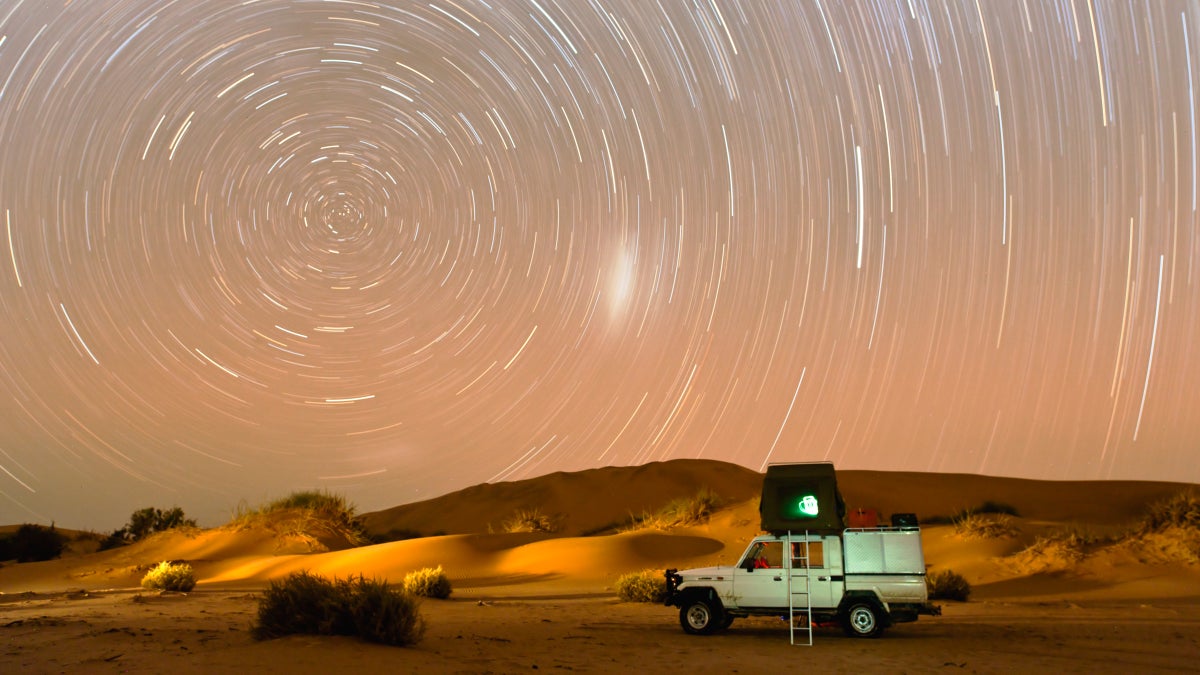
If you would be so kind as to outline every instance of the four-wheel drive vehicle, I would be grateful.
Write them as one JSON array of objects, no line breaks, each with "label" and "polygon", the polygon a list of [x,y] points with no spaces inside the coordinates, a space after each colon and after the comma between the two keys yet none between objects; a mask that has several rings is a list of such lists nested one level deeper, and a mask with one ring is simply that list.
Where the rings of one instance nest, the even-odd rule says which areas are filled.
[{"label": "four-wheel drive vehicle", "polygon": [[680,623],[687,633],[704,635],[729,626],[736,617],[760,615],[800,618],[811,625],[838,621],[851,636],[875,637],[892,624],[917,620],[919,613],[939,614],[939,608],[928,605],[924,559],[919,528],[912,514],[893,516],[893,527],[843,527],[845,509],[830,463],[770,465],[764,483],[760,512],[763,529],[769,532],[755,537],[736,565],[684,570],[666,569],[667,604],[680,608]]},{"label": "four-wheel drive vehicle", "polygon": [[667,570],[668,604],[679,607],[681,626],[690,634],[708,634],[730,625],[735,618],[753,615],[786,616],[791,612],[808,611],[814,624],[838,621],[850,636],[875,637],[891,624],[916,620],[920,613],[937,613],[928,605],[924,563],[919,528],[888,528],[852,529],[839,534],[768,534],[755,537],[737,565],[685,570]]}]

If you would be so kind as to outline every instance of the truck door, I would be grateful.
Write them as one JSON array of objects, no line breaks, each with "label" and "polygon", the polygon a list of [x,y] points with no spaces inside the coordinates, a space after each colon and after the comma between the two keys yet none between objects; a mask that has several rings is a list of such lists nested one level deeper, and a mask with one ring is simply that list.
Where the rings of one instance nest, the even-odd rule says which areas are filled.
[{"label": "truck door", "polygon": [[803,595],[806,591],[810,594],[811,606],[815,608],[827,608],[836,607],[841,600],[844,581],[841,541],[837,535],[820,537],[812,536],[807,543],[807,548],[803,537],[794,537],[791,546],[791,566],[793,602],[795,606],[803,606],[805,600]]},{"label": "truck door", "polygon": [[761,541],[752,546],[734,571],[734,590],[736,606],[744,608],[786,608],[788,604],[783,552],[784,548],[782,541]]}]

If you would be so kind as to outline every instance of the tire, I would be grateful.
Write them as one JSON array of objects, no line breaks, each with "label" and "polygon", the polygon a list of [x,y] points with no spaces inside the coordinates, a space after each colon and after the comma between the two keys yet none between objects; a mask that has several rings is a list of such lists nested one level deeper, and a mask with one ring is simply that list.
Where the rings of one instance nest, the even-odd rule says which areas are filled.
[{"label": "tire", "polygon": [[842,616],[842,623],[845,633],[851,637],[868,638],[878,637],[882,633],[883,627],[879,608],[872,603],[860,602],[851,605]]},{"label": "tire", "polygon": [[680,624],[686,633],[694,635],[708,635],[723,627],[725,618],[720,602],[699,597],[694,597],[683,603],[680,609]]}]

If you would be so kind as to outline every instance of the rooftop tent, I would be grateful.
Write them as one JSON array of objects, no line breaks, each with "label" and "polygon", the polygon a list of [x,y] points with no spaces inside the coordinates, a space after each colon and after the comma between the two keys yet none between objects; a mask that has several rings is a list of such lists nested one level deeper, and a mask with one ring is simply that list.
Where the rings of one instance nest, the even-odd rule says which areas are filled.
[{"label": "rooftop tent", "polygon": [[836,477],[833,464],[828,462],[776,464],[769,465],[764,479],[760,504],[761,529],[771,532],[798,531],[823,532],[839,532],[844,529],[845,505],[836,484]]}]

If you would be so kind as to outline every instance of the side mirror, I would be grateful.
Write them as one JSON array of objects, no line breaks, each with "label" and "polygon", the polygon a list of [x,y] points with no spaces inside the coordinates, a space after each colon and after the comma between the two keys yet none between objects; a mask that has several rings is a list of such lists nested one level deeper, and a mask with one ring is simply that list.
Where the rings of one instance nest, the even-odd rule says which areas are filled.
[{"label": "side mirror", "polygon": [[746,571],[752,573],[755,569],[755,563],[753,559],[748,559],[740,566]]}]

